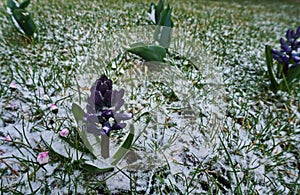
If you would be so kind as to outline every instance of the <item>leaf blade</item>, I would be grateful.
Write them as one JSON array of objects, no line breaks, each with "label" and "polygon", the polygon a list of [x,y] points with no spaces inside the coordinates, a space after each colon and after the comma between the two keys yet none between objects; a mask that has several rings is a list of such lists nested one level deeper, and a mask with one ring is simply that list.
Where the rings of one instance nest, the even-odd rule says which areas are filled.
[{"label": "leaf blade", "polygon": [[126,49],[127,51],[136,55],[147,61],[152,61],[163,62],[163,61],[166,56],[166,49],[160,46],[154,45],[149,45],[141,44],[139,45],[133,44],[132,47]]},{"label": "leaf blade", "polygon": [[127,137],[120,147],[115,153],[112,158],[113,158],[113,160],[112,165],[116,165],[124,156],[129,150],[133,142],[134,137],[134,133],[135,133],[133,124],[131,124],[130,127],[130,131]]},{"label": "leaf blade", "polygon": [[265,48],[266,61],[269,77],[271,82],[271,86],[272,90],[276,90],[275,91],[278,89],[278,85],[279,85],[275,78],[273,71],[273,65],[274,67],[273,60],[273,59],[271,51],[271,47],[268,45],[266,45]]}]

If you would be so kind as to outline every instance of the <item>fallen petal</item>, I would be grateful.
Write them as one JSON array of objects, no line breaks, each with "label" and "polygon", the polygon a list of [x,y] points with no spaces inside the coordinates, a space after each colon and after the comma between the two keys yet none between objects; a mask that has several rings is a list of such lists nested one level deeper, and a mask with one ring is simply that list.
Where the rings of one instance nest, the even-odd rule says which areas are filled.
[{"label": "fallen petal", "polygon": [[49,159],[49,155],[47,150],[46,152],[42,152],[38,154],[37,161],[38,163],[42,165],[43,164],[44,164],[48,163]]},{"label": "fallen petal", "polygon": [[60,136],[65,137],[67,137],[69,133],[69,130],[66,128],[62,129],[60,132]]}]

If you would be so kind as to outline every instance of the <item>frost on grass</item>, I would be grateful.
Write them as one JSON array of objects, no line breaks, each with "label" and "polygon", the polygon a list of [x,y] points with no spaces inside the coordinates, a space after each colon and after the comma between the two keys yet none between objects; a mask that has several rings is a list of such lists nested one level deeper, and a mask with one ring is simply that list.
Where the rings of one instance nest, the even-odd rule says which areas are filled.
[{"label": "frost on grass", "polygon": [[[166,61],[174,66],[162,64],[148,64],[135,57],[124,55],[124,47],[139,40],[147,42],[153,40],[149,33],[153,29],[129,28],[134,23],[147,24],[137,7],[144,9],[143,5],[125,3],[124,7],[118,4],[99,7],[97,3],[93,1],[75,4],[52,2],[34,7],[42,17],[37,18],[36,22],[39,27],[39,37],[34,47],[17,46],[13,44],[19,38],[9,36],[13,31],[4,31],[10,24],[1,16],[0,49],[1,61],[0,110],[0,134],[1,138],[0,153],[1,157],[10,167],[1,161],[0,168],[2,190],[32,194],[35,189],[40,193],[85,193],[87,188],[93,192],[101,194],[106,186],[114,193],[134,191],[151,194],[163,192],[186,193],[233,193],[239,185],[244,194],[254,194],[291,193],[299,191],[299,122],[299,95],[297,91],[290,95],[283,93],[275,94],[268,92],[268,83],[264,78],[265,69],[262,52],[265,44],[280,38],[285,30],[298,23],[297,18],[292,16],[288,10],[298,13],[298,9],[292,5],[279,5],[281,12],[273,11],[273,5],[245,5],[241,3],[211,2],[188,7],[182,2],[182,11],[174,10],[174,15],[179,26],[185,24],[185,30],[175,30],[171,49],[190,58],[199,69],[200,75],[195,71],[185,71],[179,67],[187,62],[169,57]],[[136,120],[134,127],[139,138],[115,171],[105,174],[91,173],[81,167],[78,158],[91,160],[90,153],[70,151],[66,140],[76,144],[76,129],[73,118],[69,112],[73,94],[86,89],[87,95],[91,82],[105,72],[112,78],[118,87],[126,89],[126,110],[132,109],[135,113]],[[60,156],[50,151],[48,164],[41,166],[35,161],[39,153],[47,150],[47,146],[40,137],[53,143],[53,149],[64,155]],[[126,129],[112,136],[114,144],[120,144],[117,140],[128,133]],[[65,127],[70,130],[67,140],[58,135]],[[54,103],[59,109],[57,115],[51,113],[49,106]],[[18,85],[13,92],[10,88],[11,82]],[[223,106],[225,93],[228,106]],[[102,163],[89,161],[89,165],[98,164]],[[9,134],[11,142],[4,141]],[[225,92],[222,83],[227,83]],[[77,82],[82,88],[78,89]]]},{"label": "frost on grass", "polygon": [[[145,178],[145,183],[153,177],[151,174],[166,166],[169,171],[168,176],[180,174],[184,177],[191,177],[193,170],[187,167],[193,167],[214,158],[214,151],[219,147],[217,141],[224,117],[226,106],[224,99],[224,89],[222,76],[207,52],[195,38],[186,35],[184,30],[175,30],[170,49],[179,60],[171,56],[166,59],[166,63],[144,62],[140,59],[125,53],[124,47],[133,43],[142,41],[146,43],[151,43],[153,27],[140,27],[114,32],[94,47],[99,59],[108,64],[88,64],[83,68],[84,72],[78,78],[81,94],[88,94],[89,81],[96,79],[98,75],[91,73],[104,71],[104,67],[112,68],[111,77],[119,88],[124,88],[126,92],[125,102],[129,102],[125,107],[132,110],[135,118],[133,124],[135,132],[134,144],[118,167],[126,172],[133,172]],[[129,187],[130,180],[126,179],[126,174],[123,175],[119,173],[117,178],[123,177],[122,182],[128,181],[125,186]],[[108,182],[111,190],[126,190]],[[128,130],[122,131],[127,134]],[[76,100],[85,99],[82,97]],[[114,180],[113,176],[110,180]]]}]

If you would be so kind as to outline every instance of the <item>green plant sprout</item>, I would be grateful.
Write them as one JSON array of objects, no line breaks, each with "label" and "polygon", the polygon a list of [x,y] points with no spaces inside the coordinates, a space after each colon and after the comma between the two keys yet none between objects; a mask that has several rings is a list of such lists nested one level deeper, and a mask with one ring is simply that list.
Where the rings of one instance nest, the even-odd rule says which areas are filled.
[{"label": "green plant sprout", "polygon": [[[268,72],[271,82],[271,87],[273,91],[281,90],[290,92],[293,84],[300,78],[300,41],[298,41],[300,34],[300,25],[296,31],[288,29],[286,33],[286,40],[283,38],[280,39],[281,49],[280,51],[271,48],[270,46],[266,45],[265,50],[266,57],[266,61]],[[276,64],[272,63],[274,58],[277,62]]]},{"label": "green plant sprout", "polygon": [[150,4],[150,9],[148,10],[148,14],[153,24],[156,25],[154,35],[154,44],[146,44],[142,42],[133,44],[127,49],[127,51],[136,55],[147,61],[163,62],[163,59],[166,57],[167,49],[170,46],[173,23],[171,19],[172,8],[168,4],[167,8],[164,8],[164,4],[162,0],[160,0],[158,4],[156,5],[153,3]]},{"label": "green plant sprout", "polygon": [[[91,88],[91,94],[88,99],[88,102],[86,106],[86,112],[78,105],[74,103],[72,106],[72,111],[75,118],[77,122],[79,128],[79,132],[80,136],[88,150],[99,160],[105,160],[109,161],[112,165],[116,165],[124,156],[131,146],[133,140],[134,134],[134,128],[131,126],[130,131],[126,139],[112,157],[110,154],[110,132],[116,130],[122,129],[126,127],[126,123],[122,122],[123,121],[128,120],[132,118],[132,114],[121,112],[118,110],[123,106],[124,102],[123,96],[125,91],[123,89],[117,90],[113,90],[112,81],[103,74],[95,83]],[[97,167],[101,169],[104,167]]]},{"label": "green plant sprout", "polygon": [[27,11],[25,10],[28,5],[30,4],[30,0],[26,0],[21,3],[20,3],[15,0],[8,0],[7,3],[7,13],[8,13],[12,23],[15,28],[22,34],[30,38],[32,38],[33,37],[36,30],[36,27],[34,22],[32,19],[31,14]]}]

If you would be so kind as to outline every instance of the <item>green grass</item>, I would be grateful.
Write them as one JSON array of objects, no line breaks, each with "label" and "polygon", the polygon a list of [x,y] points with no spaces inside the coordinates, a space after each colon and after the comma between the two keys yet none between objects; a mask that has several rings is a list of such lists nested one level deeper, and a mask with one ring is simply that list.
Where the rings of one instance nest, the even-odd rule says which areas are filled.
[{"label": "green grass", "polygon": [[[169,1],[173,5],[174,37],[174,49],[199,67],[199,72],[184,65],[188,62],[179,60],[170,55],[168,59],[172,66],[152,66],[142,65],[140,60],[125,53],[123,46],[139,40],[147,40],[151,38],[146,14],[150,1],[69,1],[62,3],[58,1],[33,1],[27,9],[31,12],[38,28],[38,35],[33,44],[29,44],[12,27],[5,13],[4,2],[0,2],[0,79],[0,135],[2,139],[9,134],[14,140],[10,142],[0,141],[0,190],[2,194],[60,194],[227,194],[300,194],[300,188],[300,108],[300,82],[296,83],[291,94],[279,92],[275,94],[271,91],[264,54],[265,44],[279,48],[279,38],[284,36],[288,28],[295,29],[299,24],[300,3],[296,1]],[[78,129],[71,111],[72,102],[78,102],[81,97],[83,107],[90,86],[102,73],[106,73],[115,83],[116,88],[125,88],[126,110],[132,110],[135,115],[133,122],[136,134],[131,153],[126,156],[124,162],[112,171],[102,172],[86,165],[82,157],[70,154],[80,154],[87,159],[93,158],[79,137]],[[66,145],[67,155],[59,154],[55,149],[58,140],[53,140],[53,146],[39,137],[44,134],[56,135],[64,128],[70,128],[70,134],[67,140],[57,138]],[[35,160],[40,151],[49,151],[50,159],[48,165],[40,166]],[[130,154],[138,154],[142,162],[129,168],[122,167]],[[129,129],[112,133],[113,143],[120,144]],[[51,113],[48,106],[54,102],[59,108],[58,116]],[[204,105],[216,105],[216,113],[207,111]],[[10,91],[9,86],[12,82],[18,85],[17,91]],[[216,123],[209,123],[209,119],[215,119]]]}]

